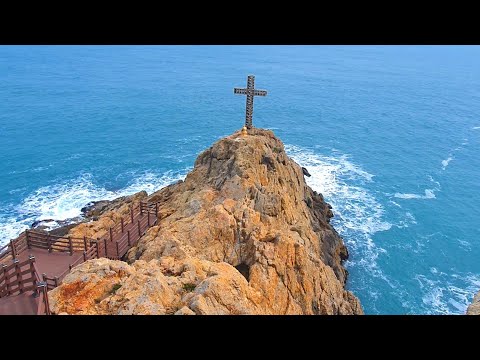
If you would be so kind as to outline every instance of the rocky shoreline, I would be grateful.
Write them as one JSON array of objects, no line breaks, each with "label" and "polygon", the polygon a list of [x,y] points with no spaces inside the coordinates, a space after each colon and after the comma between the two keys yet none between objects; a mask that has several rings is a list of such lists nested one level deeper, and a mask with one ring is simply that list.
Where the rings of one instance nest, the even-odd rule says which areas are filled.
[{"label": "rocky shoreline", "polygon": [[100,217],[108,212],[118,210],[121,206],[135,202],[140,199],[146,198],[148,195],[146,191],[141,191],[132,195],[119,197],[112,200],[104,200],[88,202],[81,210],[81,214],[80,216],[63,220],[49,219],[44,219],[36,221],[31,225],[31,229],[34,229],[38,231],[45,231],[53,235],[60,236],[67,236],[71,230],[83,223],[98,221]]}]

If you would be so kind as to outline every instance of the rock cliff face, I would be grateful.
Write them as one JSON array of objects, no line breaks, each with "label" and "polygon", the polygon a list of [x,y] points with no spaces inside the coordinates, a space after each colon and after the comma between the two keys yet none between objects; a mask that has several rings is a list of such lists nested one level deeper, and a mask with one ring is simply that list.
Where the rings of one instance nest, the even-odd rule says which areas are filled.
[{"label": "rock cliff face", "polygon": [[472,302],[467,309],[467,315],[480,315],[480,292],[478,292],[474,297],[473,301]]},{"label": "rock cliff face", "polygon": [[[127,263],[105,259],[91,260],[75,268],[64,280],[63,284],[50,292],[51,308],[55,313],[122,314],[363,314],[358,298],[344,288],[347,274],[341,263],[349,256],[342,240],[329,223],[332,213],[330,207],[321,196],[306,185],[302,168],[286,155],[282,142],[267,130],[251,129],[245,137],[238,132],[217,142],[198,156],[194,168],[183,181],[169,186],[151,195],[149,201],[159,201],[159,221],[126,256]],[[97,225],[90,225],[89,237],[103,231],[100,218]]]}]

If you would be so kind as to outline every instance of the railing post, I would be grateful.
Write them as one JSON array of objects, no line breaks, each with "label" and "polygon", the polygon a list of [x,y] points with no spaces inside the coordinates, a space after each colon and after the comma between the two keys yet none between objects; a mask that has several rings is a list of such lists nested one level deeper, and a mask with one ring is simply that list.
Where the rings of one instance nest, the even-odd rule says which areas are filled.
[{"label": "railing post", "polygon": [[147,215],[147,224],[149,228],[150,226],[150,213],[148,210]]},{"label": "railing post", "polygon": [[87,243],[86,236],[83,237],[84,245],[84,250],[87,251]]},{"label": "railing post", "polygon": [[100,258],[99,245],[100,238],[97,238],[96,244],[96,248],[97,258]]},{"label": "railing post", "polygon": [[51,313],[49,306],[49,302],[48,295],[47,290],[48,292],[48,287],[46,283],[45,284],[41,284],[43,285],[42,289],[42,293],[45,307],[45,315],[50,315]]},{"label": "railing post", "polygon": [[22,276],[20,275],[20,271],[19,260],[17,259],[14,260],[15,268],[15,272],[16,278],[18,282],[18,289],[19,293],[23,293],[23,287]]},{"label": "railing post", "polygon": [[50,239],[50,235],[48,234],[47,234],[47,240],[48,248],[48,252],[51,253],[52,251],[52,244]]},{"label": "railing post", "polygon": [[104,238],[105,253],[105,257],[107,257],[107,240],[108,239]]},{"label": "railing post", "polygon": [[116,245],[117,257],[120,258],[119,245],[119,244],[117,240]]},{"label": "railing post", "polygon": [[16,255],[15,246],[13,240],[10,240],[10,245],[12,254],[12,258],[15,260],[16,259]]},{"label": "railing post", "polygon": [[58,287],[59,285],[58,277],[56,275],[54,278],[55,287]]},{"label": "railing post", "polygon": [[26,240],[28,250],[29,249],[31,249],[29,238],[29,230],[27,230],[29,229],[25,230]]},{"label": "railing post", "polygon": [[110,242],[111,241],[113,241],[113,231],[111,226],[109,229]]},{"label": "railing post", "polygon": [[48,281],[46,273],[42,273],[42,280],[45,284],[46,286],[47,291],[48,289]]},{"label": "railing post", "polygon": [[87,255],[85,254],[87,254],[85,250],[83,253],[83,256],[84,262],[87,261]]},{"label": "railing post", "polygon": [[130,230],[128,230],[127,233],[127,243],[129,247],[131,246],[130,237]]},{"label": "railing post", "polygon": [[[34,284],[34,292],[33,296],[34,298],[38,298],[40,295],[41,292],[43,295],[42,286],[46,286],[47,285],[43,282],[39,282]],[[38,302],[37,310],[36,315],[40,315],[39,314],[42,308],[42,300],[44,299],[39,299]]]},{"label": "railing post", "polygon": [[35,259],[35,257],[30,255],[29,257],[29,261],[30,269],[32,280],[34,287],[36,286],[37,282],[37,278],[35,269],[34,265]]},{"label": "railing post", "polygon": [[134,216],[133,205],[130,209],[131,221],[132,225],[134,222]]},{"label": "railing post", "polygon": [[68,236],[69,244],[70,255],[72,256],[73,254],[73,243],[71,237],[72,236]]},{"label": "railing post", "polygon": [[138,227],[138,234],[140,238],[141,235],[141,229],[140,220],[137,221]]},{"label": "railing post", "polygon": [[124,232],[124,220],[122,216],[121,221],[121,231],[123,235]]},{"label": "railing post", "polygon": [[7,296],[10,295],[10,280],[7,274],[6,267],[7,269],[7,265],[2,265],[2,270],[5,280],[4,279],[5,283]]},{"label": "railing post", "polygon": [[[42,293],[42,299],[38,301],[43,301],[44,311],[45,315],[50,315],[51,313],[49,307],[48,296],[47,292],[48,288],[48,285],[44,282],[37,285],[37,290],[36,288],[37,293]],[[39,311],[40,311],[42,307],[43,306],[39,305],[37,313],[37,315],[40,315]]]}]

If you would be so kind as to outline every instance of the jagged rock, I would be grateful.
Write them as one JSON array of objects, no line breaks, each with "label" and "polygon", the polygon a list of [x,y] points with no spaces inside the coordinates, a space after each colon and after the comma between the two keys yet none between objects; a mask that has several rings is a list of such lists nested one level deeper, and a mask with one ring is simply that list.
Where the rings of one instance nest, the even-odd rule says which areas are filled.
[{"label": "jagged rock", "polygon": [[480,292],[478,292],[474,297],[473,301],[472,302],[467,309],[467,315],[480,315]]},{"label": "jagged rock", "polygon": [[[331,208],[320,195],[305,184],[303,169],[286,155],[281,141],[269,130],[251,129],[248,136],[242,137],[239,132],[220,140],[199,155],[192,170],[184,181],[173,184],[151,195],[148,201],[159,202],[159,220],[157,225],[149,229],[139,243],[127,253],[128,271],[99,282],[95,276],[105,265],[100,259],[80,265],[70,275],[81,273],[86,282],[82,289],[96,281],[100,284],[99,303],[88,301],[82,312],[115,314],[140,313],[170,314],[181,313],[210,314],[363,314],[358,298],[344,289],[347,273],[341,262],[348,257],[348,252],[342,240],[329,222],[332,215]],[[75,283],[75,277],[66,277],[63,285],[51,292],[54,312],[77,313],[69,305],[59,306],[76,302],[77,295],[61,290]],[[112,212],[111,217],[101,216],[98,221],[92,223],[92,233],[98,234],[107,229],[116,212]],[[120,286],[114,295],[108,293],[114,284]]]},{"label": "jagged rock", "polygon": [[305,176],[310,177],[311,177],[311,175],[305,167],[302,167],[302,171]]}]

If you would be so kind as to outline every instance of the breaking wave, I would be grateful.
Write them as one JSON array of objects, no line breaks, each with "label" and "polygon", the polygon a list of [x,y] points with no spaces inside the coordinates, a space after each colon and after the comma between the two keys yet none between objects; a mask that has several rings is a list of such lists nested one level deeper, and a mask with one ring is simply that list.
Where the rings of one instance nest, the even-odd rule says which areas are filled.
[{"label": "breaking wave", "polygon": [[15,237],[35,221],[48,219],[63,220],[76,217],[81,215],[81,208],[91,201],[106,200],[112,200],[119,197],[133,194],[143,190],[150,194],[178,180],[184,179],[189,169],[185,169],[179,172],[169,172],[162,174],[156,174],[148,172],[138,176],[126,187],[117,191],[111,191],[95,184],[91,174],[85,174],[75,179],[61,183],[41,187],[26,197],[21,204],[15,206],[11,205],[6,209],[6,213],[0,218],[0,245]]},{"label": "breaking wave", "polygon": [[442,163],[442,170],[445,170],[446,168],[453,159],[453,158],[454,157],[450,156],[446,159],[442,160],[441,165]]},{"label": "breaking wave", "polygon": [[417,274],[415,278],[419,284],[422,295],[423,313],[428,314],[464,314],[473,297],[480,287],[480,277],[471,273],[459,274],[461,273],[447,274],[439,271],[435,268],[431,268],[430,271],[435,280],[430,278],[429,274]]}]

